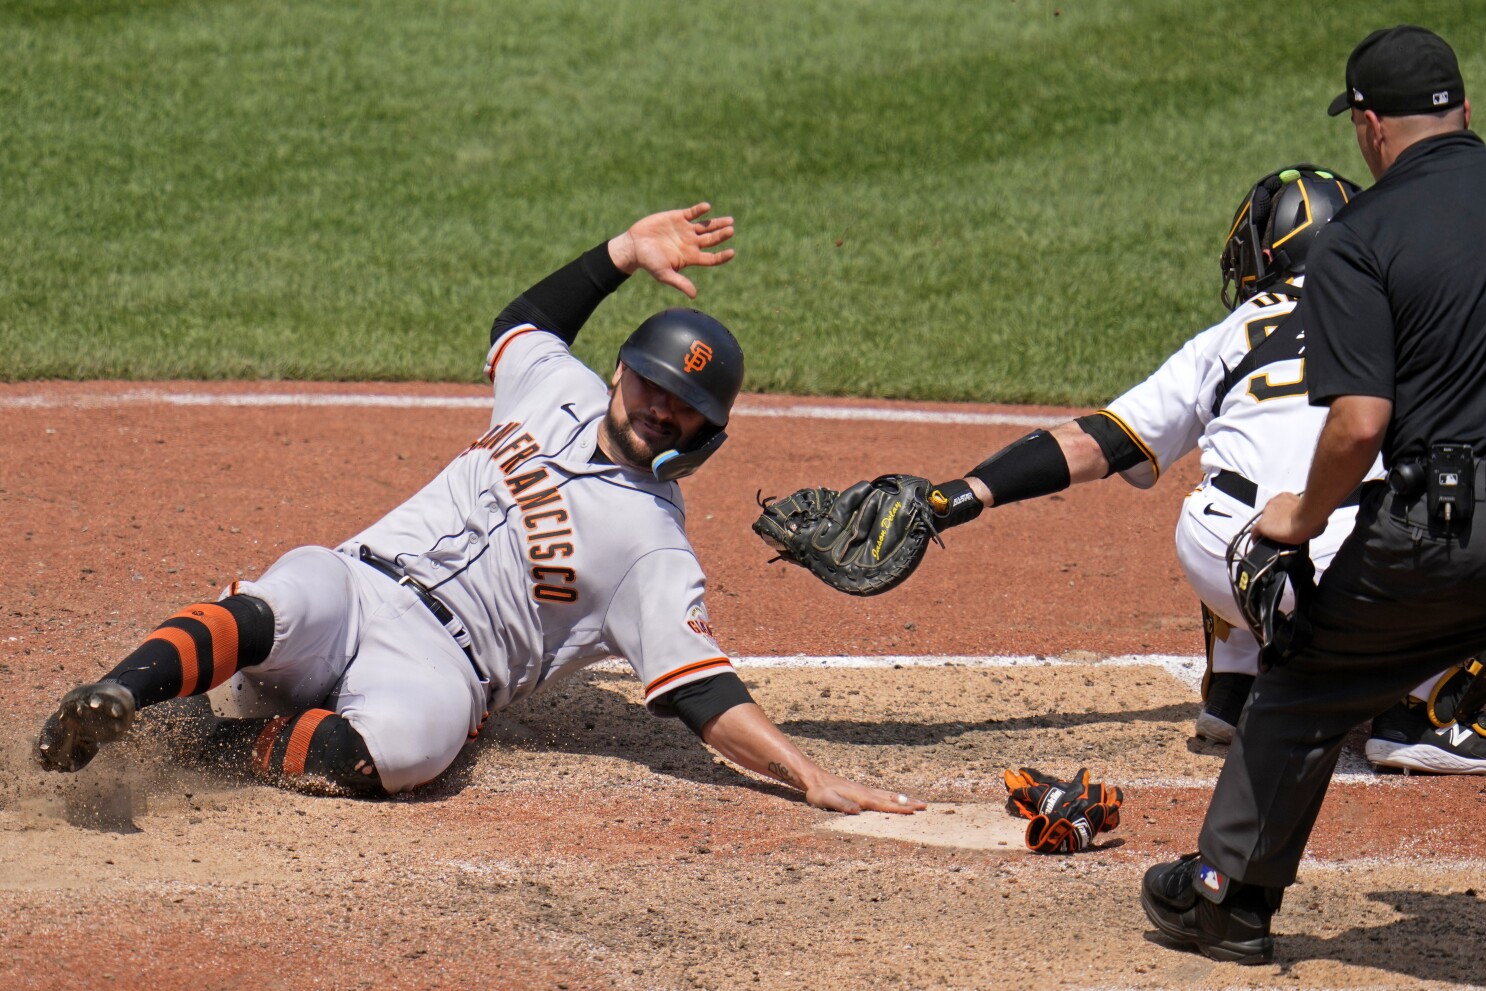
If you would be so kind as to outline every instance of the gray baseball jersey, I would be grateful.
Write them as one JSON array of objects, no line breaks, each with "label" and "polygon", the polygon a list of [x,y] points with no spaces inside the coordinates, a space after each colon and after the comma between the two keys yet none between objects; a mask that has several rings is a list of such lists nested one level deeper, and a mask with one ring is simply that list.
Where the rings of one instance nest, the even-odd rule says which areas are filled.
[{"label": "gray baseball jersey", "polygon": [[[210,693],[218,714],[243,718],[295,713],[325,704],[352,724],[368,746],[386,791],[413,789],[444,771],[489,714],[548,683],[611,655],[626,658],[643,682],[647,706],[684,684],[734,669],[713,636],[703,600],[704,576],[685,534],[682,497],[675,483],[659,483],[648,473],[591,460],[608,403],[608,388],[555,336],[528,324],[513,328],[497,340],[486,363],[495,389],[491,428],[413,497],[336,550],[310,546],[286,553],[256,581],[235,583],[222,594],[250,594],[268,603],[275,617],[274,647],[265,662],[240,671]],[[423,584],[452,612],[455,635],[407,588],[358,558],[363,547]]]},{"label": "gray baseball jersey", "polygon": [[644,684],[646,703],[685,683],[734,669],[713,638],[703,598],[705,578],[684,530],[684,504],[677,483],[659,483],[648,472],[592,461],[609,398],[609,388],[555,336],[526,323],[508,331],[493,344],[485,365],[495,393],[490,429],[417,494],[338,549],[354,556],[362,545],[419,581],[450,608],[469,634],[477,667],[488,682],[492,712],[548,683],[611,655],[626,658]]}]

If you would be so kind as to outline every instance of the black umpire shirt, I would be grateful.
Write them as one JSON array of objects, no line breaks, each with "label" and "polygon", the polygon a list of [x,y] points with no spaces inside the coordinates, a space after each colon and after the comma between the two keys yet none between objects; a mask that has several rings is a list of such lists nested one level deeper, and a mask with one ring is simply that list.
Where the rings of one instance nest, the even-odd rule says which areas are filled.
[{"label": "black umpire shirt", "polygon": [[1328,405],[1337,396],[1358,395],[1386,398],[1394,402],[1392,418],[1382,447],[1385,465],[1426,454],[1431,443],[1451,442],[1471,445],[1478,459],[1486,455],[1486,144],[1473,132],[1461,131],[1426,139],[1407,148],[1376,184],[1355,198],[1322,231],[1312,249],[1300,311],[1307,335],[1306,370],[1311,404]]}]

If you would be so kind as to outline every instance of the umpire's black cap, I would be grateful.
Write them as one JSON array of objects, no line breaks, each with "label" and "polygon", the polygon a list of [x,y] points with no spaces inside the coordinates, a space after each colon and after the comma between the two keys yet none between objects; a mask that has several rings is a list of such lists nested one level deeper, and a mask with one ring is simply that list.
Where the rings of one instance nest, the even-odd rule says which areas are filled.
[{"label": "umpire's black cap", "polygon": [[1442,38],[1427,29],[1412,25],[1400,25],[1370,33],[1351,53],[1346,66],[1346,90],[1334,98],[1327,111],[1332,117],[1351,109],[1370,110],[1381,116],[1399,116],[1434,113],[1460,106],[1465,98],[1463,81],[1454,51]]}]

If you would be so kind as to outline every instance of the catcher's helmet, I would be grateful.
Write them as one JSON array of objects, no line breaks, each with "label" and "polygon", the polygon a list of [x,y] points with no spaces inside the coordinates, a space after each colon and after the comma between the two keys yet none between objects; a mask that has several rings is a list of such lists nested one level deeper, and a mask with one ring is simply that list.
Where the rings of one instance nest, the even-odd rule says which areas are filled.
[{"label": "catcher's helmet", "polygon": [[740,390],[744,372],[743,352],[737,341],[723,324],[699,310],[675,307],[656,314],[642,322],[619,349],[618,360],[644,378],[661,387],[697,410],[709,423],[684,450],[668,450],[655,456],[651,468],[656,477],[665,482],[690,474],[724,443],[730,410]]},{"label": "catcher's helmet", "polygon": [[1322,228],[1361,188],[1333,171],[1301,163],[1264,176],[1246,195],[1236,211],[1220,259],[1223,282],[1221,297],[1230,311],[1249,298],[1268,289],[1299,295],[1280,281],[1286,276],[1304,274],[1307,251]]}]

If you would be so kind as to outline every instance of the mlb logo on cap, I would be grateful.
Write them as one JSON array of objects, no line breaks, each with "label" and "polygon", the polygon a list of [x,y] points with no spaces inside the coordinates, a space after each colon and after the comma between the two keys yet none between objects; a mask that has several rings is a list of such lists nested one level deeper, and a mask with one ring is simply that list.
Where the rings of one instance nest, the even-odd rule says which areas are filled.
[{"label": "mlb logo on cap", "polygon": [[1392,28],[1375,31],[1358,44],[1349,57],[1346,68],[1346,90],[1331,101],[1328,113],[1335,116],[1349,109],[1373,112],[1381,116],[1402,116],[1434,113],[1461,105],[1464,100],[1464,87],[1455,53],[1443,39],[1427,29],[1411,25],[1399,25]]}]

